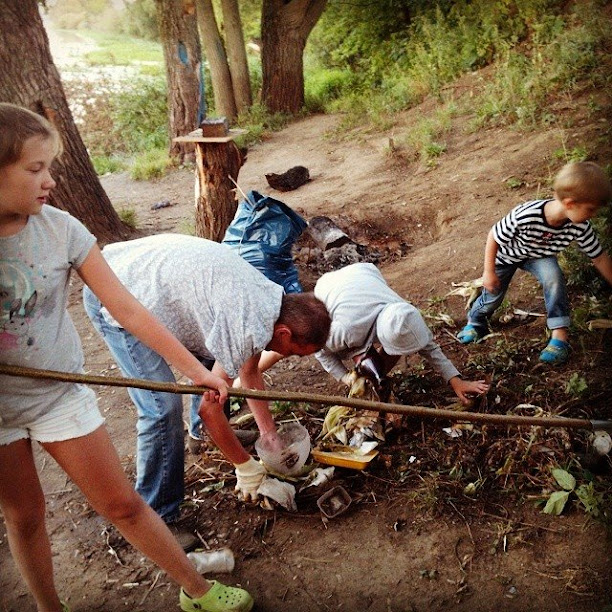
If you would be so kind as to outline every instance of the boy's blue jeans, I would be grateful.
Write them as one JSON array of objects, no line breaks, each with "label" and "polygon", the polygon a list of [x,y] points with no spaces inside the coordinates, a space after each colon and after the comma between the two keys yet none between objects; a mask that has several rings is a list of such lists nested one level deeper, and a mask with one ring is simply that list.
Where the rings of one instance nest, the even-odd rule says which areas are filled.
[{"label": "boy's blue jeans", "polygon": [[555,256],[541,258],[526,260],[517,264],[507,265],[496,265],[495,271],[500,281],[500,287],[498,293],[492,294],[484,288],[482,292],[472,306],[468,314],[468,324],[472,325],[484,336],[488,331],[488,321],[497,308],[501,305],[511,280],[517,269],[522,269],[530,273],[539,281],[543,288],[545,305],[547,312],[547,325],[550,330],[570,326],[570,315],[565,278]]},{"label": "boy's blue jeans", "polygon": [[[137,425],[136,490],[151,507],[169,524],[178,519],[184,495],[184,451],[182,409],[182,396],[177,394],[129,388],[128,392],[137,410],[138,418]],[[101,303],[86,286],[83,292],[85,309],[94,326],[103,338],[121,370],[126,377],[165,382],[175,382],[175,377],[164,359],[124,329],[109,324],[101,314]],[[196,414],[200,401],[200,396],[192,396],[191,415]]]}]

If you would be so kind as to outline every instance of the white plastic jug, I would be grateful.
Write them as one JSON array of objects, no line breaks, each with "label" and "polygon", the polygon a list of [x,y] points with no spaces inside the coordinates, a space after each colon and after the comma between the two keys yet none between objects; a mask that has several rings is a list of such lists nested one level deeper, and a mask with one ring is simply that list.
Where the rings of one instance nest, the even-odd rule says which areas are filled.
[{"label": "white plastic jug", "polygon": [[200,574],[211,573],[229,573],[233,571],[235,563],[234,555],[229,548],[223,548],[218,550],[193,552],[188,553],[187,556]]}]

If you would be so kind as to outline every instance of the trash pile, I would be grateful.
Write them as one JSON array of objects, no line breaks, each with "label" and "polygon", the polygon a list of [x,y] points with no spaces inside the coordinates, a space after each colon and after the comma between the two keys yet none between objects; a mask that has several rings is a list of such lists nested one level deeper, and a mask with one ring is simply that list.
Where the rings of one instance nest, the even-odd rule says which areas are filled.
[{"label": "trash pile", "polygon": [[[283,425],[273,437],[260,437],[255,444],[256,451],[269,473],[257,492],[263,497],[262,507],[272,510],[274,501],[289,511],[297,511],[295,495],[310,487],[317,487],[333,480],[335,466],[360,470],[364,469],[378,454],[377,446],[385,440],[385,421],[377,411],[360,410],[340,405],[329,407],[315,448],[311,451],[310,438],[305,427],[296,422]],[[366,364],[366,377],[356,370],[351,373],[352,382],[348,396],[379,401],[380,378],[376,369]],[[340,507],[347,509],[351,500],[347,492],[343,489],[328,498],[319,497],[318,504],[324,516],[337,515]],[[317,467],[317,463],[332,466],[326,469]],[[309,464],[305,464],[310,455],[314,461]]]},{"label": "trash pile", "polygon": [[293,512],[297,511],[296,492],[300,492],[309,487],[322,485],[333,479],[334,467],[326,469],[305,464],[311,453],[311,446],[309,432],[298,421],[283,424],[274,434],[260,437],[255,444],[255,449],[261,461],[268,471],[268,475],[261,484],[257,492],[262,498],[261,506],[265,509],[274,509],[274,503],[278,504],[287,510]]}]

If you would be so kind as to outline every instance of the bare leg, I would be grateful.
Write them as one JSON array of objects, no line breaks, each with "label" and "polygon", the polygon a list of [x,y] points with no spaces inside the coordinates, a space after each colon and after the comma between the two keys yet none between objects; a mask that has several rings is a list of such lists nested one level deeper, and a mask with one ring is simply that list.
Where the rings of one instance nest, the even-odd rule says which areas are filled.
[{"label": "bare leg", "polygon": [[0,447],[0,505],[5,519],[10,550],[24,580],[35,599],[39,612],[60,612],[62,608],[54,583],[51,549],[45,523],[45,502],[43,493],[35,466],[31,441],[24,439]]},{"label": "bare leg", "polygon": [[553,329],[551,333],[553,339],[554,338],[560,340],[560,341],[567,342],[569,337],[568,328],[566,327],[562,327],[564,328],[559,328]]},{"label": "bare leg", "polygon": [[144,501],[135,491],[124,473],[115,449],[104,425],[89,435],[62,442],[47,443],[43,445],[86,496],[95,510],[114,524],[128,541],[165,571],[193,597],[201,597],[212,585],[197,572],[163,521]]}]

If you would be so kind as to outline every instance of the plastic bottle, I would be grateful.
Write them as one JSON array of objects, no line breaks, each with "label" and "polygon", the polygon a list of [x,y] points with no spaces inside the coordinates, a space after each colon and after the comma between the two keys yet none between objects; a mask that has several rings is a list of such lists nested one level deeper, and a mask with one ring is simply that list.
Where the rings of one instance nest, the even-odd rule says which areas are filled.
[{"label": "plastic bottle", "polygon": [[234,555],[229,548],[224,548],[219,550],[192,552],[188,553],[187,556],[200,574],[211,573],[229,573],[233,571],[235,563]]}]

